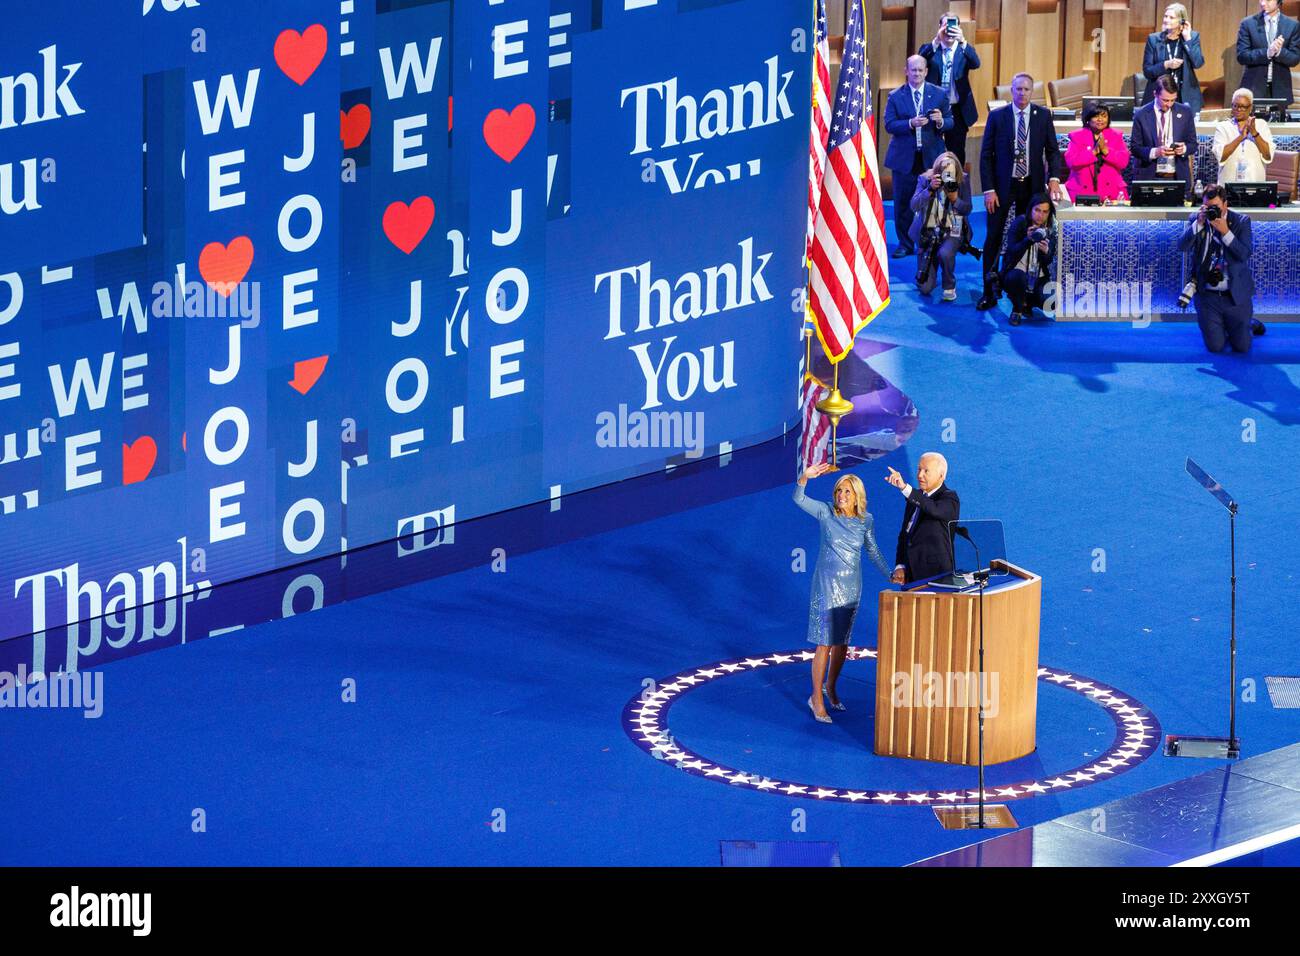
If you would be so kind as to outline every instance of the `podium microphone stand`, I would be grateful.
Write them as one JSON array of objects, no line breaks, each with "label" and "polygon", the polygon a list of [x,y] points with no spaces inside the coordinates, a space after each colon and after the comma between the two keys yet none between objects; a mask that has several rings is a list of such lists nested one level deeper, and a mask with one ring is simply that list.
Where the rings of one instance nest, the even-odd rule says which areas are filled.
[{"label": "podium microphone stand", "polygon": [[1227,509],[1229,517],[1230,545],[1230,596],[1229,673],[1228,691],[1229,703],[1229,726],[1227,738],[1181,735],[1167,735],[1165,742],[1165,756],[1239,759],[1241,747],[1235,731],[1236,709],[1236,681],[1235,674],[1236,644],[1235,621],[1236,597],[1235,551],[1235,520],[1238,510],[1237,502],[1191,458],[1186,459],[1186,471]]}]

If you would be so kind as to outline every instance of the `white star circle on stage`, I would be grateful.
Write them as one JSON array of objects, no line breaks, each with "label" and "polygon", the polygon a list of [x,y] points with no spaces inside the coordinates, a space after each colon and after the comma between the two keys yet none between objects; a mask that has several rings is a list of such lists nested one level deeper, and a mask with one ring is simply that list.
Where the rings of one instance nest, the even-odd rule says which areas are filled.
[{"label": "white star circle on stage", "polygon": [[[680,696],[713,680],[722,679],[734,673],[812,660],[813,651],[790,651],[715,663],[674,674],[628,702],[623,713],[623,726],[634,743],[649,754],[685,772],[740,787],[807,799],[852,803],[925,806],[950,804],[979,798],[977,790],[893,791],[853,790],[771,778],[715,762],[682,745],[668,730],[667,713]],[[1158,720],[1140,702],[1098,681],[1040,666],[1037,676],[1103,707],[1115,723],[1116,735],[1107,751],[1079,766],[1043,780],[1028,780],[986,789],[984,797],[1001,802],[1079,788],[1131,769],[1154,753],[1162,732]],[[876,657],[875,650],[851,647],[848,658],[857,660]]]}]

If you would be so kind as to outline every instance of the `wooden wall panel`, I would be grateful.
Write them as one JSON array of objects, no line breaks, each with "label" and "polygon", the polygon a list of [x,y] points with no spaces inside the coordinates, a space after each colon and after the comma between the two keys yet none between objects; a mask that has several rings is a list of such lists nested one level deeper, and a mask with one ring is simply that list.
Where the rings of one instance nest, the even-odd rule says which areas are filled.
[{"label": "wooden wall panel", "polygon": [[1084,0],[1063,0],[1062,30],[1060,39],[1061,49],[1062,76],[1072,76],[1087,72],[1092,72],[1094,65],[1094,56],[1091,50],[1090,31],[1086,29],[1084,9]]},{"label": "wooden wall panel", "polygon": [[1044,83],[1062,77],[1059,39],[1060,27],[1060,14],[1055,10],[1049,13],[1037,13],[1028,15],[1025,22],[1026,51],[1020,68]]},{"label": "wooden wall panel", "polygon": [[975,17],[980,29],[1000,29],[1001,23],[1001,0],[975,0]]},{"label": "wooden wall panel", "polygon": [[1126,6],[1109,3],[1102,11],[1102,28],[1106,42],[1100,56],[1100,67],[1098,93],[1102,95],[1118,95],[1122,89],[1124,77],[1134,71],[1133,63],[1129,53],[1129,29],[1130,12]]},{"label": "wooden wall panel", "polygon": [[870,55],[873,67],[872,77],[874,82],[883,90],[895,88],[905,82],[906,59],[915,51],[910,47],[909,30],[910,25],[904,21],[883,21],[877,39],[872,45]]},{"label": "wooden wall panel", "polygon": [[[1131,22],[1132,26],[1141,27],[1147,34],[1159,28],[1164,9],[1168,5],[1162,0],[1132,0],[1129,4]],[[1184,3],[1190,11],[1190,4]]]},{"label": "wooden wall panel", "polygon": [[[970,75],[972,88],[979,115],[977,126],[982,126],[987,110],[987,102],[993,98],[997,68],[997,46],[993,43],[975,44],[975,49],[981,60],[981,68]],[[968,158],[972,154],[968,148]]]},{"label": "wooden wall panel", "polygon": [[915,46],[913,52],[934,37],[941,16],[949,11],[950,4],[945,0],[916,0],[914,24],[914,40]]},{"label": "wooden wall panel", "polygon": [[1000,33],[1000,50],[997,83],[1005,85],[1010,82],[1012,76],[1023,69],[1027,58],[1027,35],[1024,25],[1028,17],[1027,0],[1001,0],[1001,8],[1002,22],[1009,26]]},{"label": "wooden wall panel", "polygon": [[1189,10],[1192,25],[1201,35],[1205,66],[1197,72],[1203,86],[1223,79],[1229,92],[1239,85],[1242,68],[1236,61],[1236,38],[1241,19],[1258,11],[1258,4],[1252,0],[1198,0]]}]

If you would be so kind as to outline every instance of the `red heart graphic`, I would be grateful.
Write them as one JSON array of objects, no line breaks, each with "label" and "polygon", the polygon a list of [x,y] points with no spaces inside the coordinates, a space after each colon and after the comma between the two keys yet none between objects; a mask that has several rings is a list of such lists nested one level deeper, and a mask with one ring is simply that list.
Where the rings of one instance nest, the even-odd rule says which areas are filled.
[{"label": "red heart graphic", "polygon": [[294,362],[294,377],[287,383],[301,394],[305,395],[317,382],[325,369],[329,356],[323,355],[310,359]]},{"label": "red heart graphic", "polygon": [[206,282],[222,295],[228,297],[248,272],[253,258],[253,244],[247,235],[233,238],[228,246],[214,241],[204,247],[199,256],[199,272]]},{"label": "red heart graphic", "polygon": [[493,109],[488,115],[483,124],[483,134],[488,146],[502,159],[509,163],[521,152],[534,131],[536,119],[533,108],[528,103],[521,103],[508,113],[502,108]]},{"label": "red heart graphic", "polygon": [[401,201],[395,201],[388,206],[383,216],[382,223],[385,234],[394,245],[408,255],[419,245],[431,226],[435,215],[435,208],[432,199],[427,196],[420,196],[413,200],[409,206]]},{"label": "red heart graphic", "polygon": [[147,478],[155,463],[157,455],[156,442],[148,435],[139,437],[133,444],[123,444],[123,485],[135,483]]},{"label": "red heart graphic", "polygon": [[320,24],[312,24],[301,34],[290,28],[280,33],[274,45],[274,58],[277,64],[288,77],[300,86],[308,80],[322,61],[327,49],[328,37],[326,29]]},{"label": "red heart graphic", "polygon": [[369,107],[363,103],[357,103],[346,112],[340,110],[340,116],[341,138],[344,150],[350,150],[360,145],[366,139],[371,125],[371,113]]}]

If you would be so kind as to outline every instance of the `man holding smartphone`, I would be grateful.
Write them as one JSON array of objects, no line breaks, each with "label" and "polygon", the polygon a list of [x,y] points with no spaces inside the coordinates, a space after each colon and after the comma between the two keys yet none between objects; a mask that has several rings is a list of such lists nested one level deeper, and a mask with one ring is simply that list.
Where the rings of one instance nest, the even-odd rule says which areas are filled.
[{"label": "man holding smartphone", "polygon": [[927,82],[943,89],[947,96],[954,122],[943,133],[947,149],[957,155],[961,163],[966,163],[966,143],[969,129],[978,121],[978,113],[968,73],[979,68],[981,61],[974,47],[967,43],[957,14],[948,13],[941,16],[938,30],[934,38],[920,48],[919,54],[928,64]]}]

